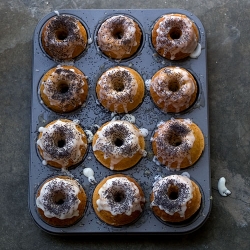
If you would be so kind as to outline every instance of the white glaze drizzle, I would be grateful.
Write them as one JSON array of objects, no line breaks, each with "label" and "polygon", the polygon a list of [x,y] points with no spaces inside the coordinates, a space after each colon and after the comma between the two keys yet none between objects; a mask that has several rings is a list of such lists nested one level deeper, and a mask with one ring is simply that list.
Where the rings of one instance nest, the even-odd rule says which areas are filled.
[{"label": "white glaze drizzle", "polygon": [[83,174],[88,178],[88,181],[92,184],[96,183],[96,181],[94,176],[94,172],[92,168],[86,168],[83,170]]},{"label": "white glaze drizzle", "polygon": [[46,166],[47,165],[47,161],[45,159],[44,161],[43,159],[42,164]]},{"label": "white glaze drizzle", "polygon": [[59,11],[58,10],[54,10],[54,12],[58,17],[59,15]]},{"label": "white glaze drizzle", "polygon": [[231,191],[227,189],[226,185],[225,187],[226,179],[223,177],[221,177],[218,182],[218,190],[220,194],[220,195],[225,197],[231,194]]},{"label": "white glaze drizzle", "polygon": [[180,175],[188,177],[190,180],[190,174],[188,172],[184,172]]},{"label": "white glaze drizzle", "polygon": [[91,130],[85,130],[86,136],[87,134],[87,139],[88,143],[91,143],[93,139],[93,134]]},{"label": "white glaze drizzle", "polygon": [[45,128],[43,127],[39,127],[38,132],[43,132]]},{"label": "white glaze drizzle", "polygon": [[140,134],[144,137],[146,137],[147,136],[149,132],[148,133],[148,129],[144,128],[140,128],[139,131],[140,129]]},{"label": "white glaze drizzle", "polygon": [[72,122],[78,125],[80,124],[80,120],[78,119],[74,119]]},{"label": "white glaze drizzle", "polygon": [[91,38],[88,39],[88,44],[91,44],[93,41],[93,39]]},{"label": "white glaze drizzle", "polygon": [[155,155],[152,160],[157,166],[160,166],[161,164]]},{"label": "white glaze drizzle", "polygon": [[145,84],[147,90],[150,90],[151,80],[152,79],[146,79]]},{"label": "white glaze drizzle", "polygon": [[193,51],[190,55],[191,58],[198,58],[200,56],[201,52],[201,45],[202,44],[198,43],[196,49],[195,48],[194,53]]}]

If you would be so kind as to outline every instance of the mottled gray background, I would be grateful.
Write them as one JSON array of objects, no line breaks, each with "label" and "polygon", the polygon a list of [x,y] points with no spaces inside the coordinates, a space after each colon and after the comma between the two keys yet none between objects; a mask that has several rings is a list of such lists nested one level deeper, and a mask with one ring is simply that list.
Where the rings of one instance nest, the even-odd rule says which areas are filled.
[{"label": "mottled gray background", "polygon": [[[16,0],[8,1],[0,0],[0,159],[0,249],[129,249],[250,249],[250,157],[248,152],[250,148],[250,111],[249,107],[250,85],[249,78],[250,34],[249,30],[250,16],[250,2],[246,0],[214,0],[210,1],[192,0],[167,1],[161,0],[150,1],[146,0],[128,0],[124,1],[106,0],[81,1],[77,0],[55,0],[49,1]],[[103,237],[60,237],[47,234],[35,225],[29,213],[28,202],[29,136],[31,93],[32,61],[32,42],[33,32],[38,21],[49,12],[60,9],[97,9],[99,8],[113,9],[126,8],[138,9],[169,8],[179,8],[188,10],[196,15],[201,21],[206,29],[208,46],[208,76],[210,120],[211,164],[213,205],[210,217],[204,226],[194,233],[182,236],[154,237],[145,236]],[[233,193],[228,197],[221,197],[217,190],[218,179],[223,176],[227,179],[227,186]]]}]

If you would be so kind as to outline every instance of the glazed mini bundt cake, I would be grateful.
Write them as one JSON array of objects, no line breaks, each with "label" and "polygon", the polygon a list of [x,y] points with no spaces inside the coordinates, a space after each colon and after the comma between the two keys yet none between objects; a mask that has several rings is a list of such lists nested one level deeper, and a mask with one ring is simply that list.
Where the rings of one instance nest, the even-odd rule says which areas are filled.
[{"label": "glazed mini bundt cake", "polygon": [[42,29],[41,34],[41,40],[42,46],[46,53],[51,57],[57,61],[69,61],[74,59],[82,53],[86,48],[88,40],[87,33],[85,28],[81,22],[76,18],[70,15],[63,14],[61,15],[57,15],[51,18],[47,21]]},{"label": "glazed mini bundt cake", "polygon": [[70,226],[74,224],[81,219],[84,213],[86,206],[87,201],[87,197],[83,188],[77,181],[69,177],[65,176],[56,176],[48,179],[41,185],[37,193],[36,198],[36,204],[38,213],[45,222],[52,226],[59,227],[65,227]]},{"label": "glazed mini bundt cake", "polygon": [[131,68],[122,66],[118,66],[111,68],[104,72],[98,80],[96,86],[96,91],[97,97],[100,103],[108,110],[112,112],[121,113],[127,113],[135,109],[142,103],[144,96],[145,88],[144,81],[138,72]]},{"label": "glazed mini bundt cake", "polygon": [[81,107],[86,101],[88,93],[88,85],[87,78],[80,70],[73,66],[59,65],[51,69],[41,78],[39,92],[42,101],[47,107],[55,112],[61,113],[65,113],[73,111]]},{"label": "glazed mini bundt cake", "polygon": [[171,175],[164,178],[161,178],[154,183],[150,198],[151,202],[150,206],[153,212],[157,217],[166,222],[182,222],[188,219],[197,212],[201,205],[201,193],[199,187],[196,183],[185,176],[179,175]]},{"label": "glazed mini bundt cake", "polygon": [[63,168],[65,169],[75,165],[82,161],[87,151],[87,137],[84,131],[81,127],[77,122],[66,119],[59,119],[51,122],[44,127],[39,127],[39,134],[38,138],[37,143],[38,150],[43,160],[42,163],[45,165],[49,165],[58,168]]},{"label": "glazed mini bundt cake", "polygon": [[98,31],[97,36],[97,44],[100,50],[107,56],[113,59],[124,59],[129,58],[135,54],[138,50],[141,44],[142,34],[141,30],[137,22],[131,18],[127,16],[121,15],[116,15],[109,18],[103,22]]},{"label": "glazed mini bundt cake", "polygon": [[195,24],[190,18],[185,15],[181,14],[166,14],[159,18],[155,24],[152,30],[152,43],[157,52],[162,56],[170,60],[178,60],[183,59],[191,55],[195,50],[198,44],[199,38],[199,33],[198,29]]},{"label": "glazed mini bundt cake", "polygon": [[144,207],[145,201],[144,195],[143,191],[139,185],[136,180],[126,175],[120,174],[116,174],[105,178],[97,185],[94,191],[92,201],[93,207],[96,214],[101,220],[110,225],[115,226],[121,226],[129,224],[133,222],[138,219],[142,212]]},{"label": "glazed mini bundt cake", "polygon": [[162,164],[171,169],[179,170],[193,165],[200,157],[204,149],[204,137],[202,132],[198,126],[189,119],[176,119],[172,118],[172,119],[165,122],[160,122],[152,138],[151,137],[153,151],[158,161]]},{"label": "glazed mini bundt cake", "polygon": [[146,156],[144,136],[142,132],[133,124],[126,121],[122,121],[118,120],[108,122],[102,125],[94,135],[92,143],[94,154],[98,161],[106,167],[112,170],[124,170],[129,168],[135,165],[144,156]]},{"label": "glazed mini bundt cake", "polygon": [[166,67],[161,69],[155,73],[151,80],[150,87],[150,94],[153,101],[159,109],[165,112],[170,113],[178,113],[186,110],[192,106],[196,100],[198,92],[198,86],[196,81],[192,74],[184,68],[176,67],[170,66],[172,67]]}]

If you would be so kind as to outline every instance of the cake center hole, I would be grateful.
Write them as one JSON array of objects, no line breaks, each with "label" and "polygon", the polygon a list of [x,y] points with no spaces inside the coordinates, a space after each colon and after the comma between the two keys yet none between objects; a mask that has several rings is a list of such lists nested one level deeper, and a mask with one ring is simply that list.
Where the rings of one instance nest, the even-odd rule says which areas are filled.
[{"label": "cake center hole", "polygon": [[67,93],[69,89],[69,85],[67,83],[63,82],[61,82],[58,86],[58,92],[62,94],[66,93],[66,91]]},{"label": "cake center hole", "polygon": [[65,199],[65,195],[63,193],[59,192],[57,192],[54,196],[54,203],[57,205],[62,205],[63,204]]},{"label": "cake center hole", "polygon": [[172,28],[169,33],[170,38],[172,38],[174,40],[179,39],[181,37],[182,33],[182,31],[178,28]]},{"label": "cake center hole", "polygon": [[114,141],[115,146],[120,147],[123,145],[124,141],[122,139],[118,138],[117,137]]},{"label": "cake center hole", "polygon": [[121,29],[118,29],[114,30],[113,34],[114,38],[119,40],[122,39],[124,33]]},{"label": "cake center hole", "polygon": [[66,143],[64,139],[61,139],[57,141],[57,145],[59,148],[63,148],[64,147]]},{"label": "cake center hole", "polygon": [[120,92],[124,90],[124,85],[122,81],[114,81],[113,83],[113,87],[115,91]]},{"label": "cake center hole", "polygon": [[168,188],[168,193],[167,194],[170,200],[176,200],[179,196],[179,194],[178,187],[174,186],[170,186],[169,190]]},{"label": "cake center hole", "polygon": [[122,202],[124,200],[125,196],[123,192],[119,191],[115,193],[114,196],[114,201],[117,202]]},{"label": "cake center hole", "polygon": [[182,138],[180,136],[174,135],[176,136],[171,136],[173,137],[169,138],[169,144],[175,147],[179,146],[179,144],[180,146],[182,142]]},{"label": "cake center hole", "polygon": [[178,91],[180,87],[178,82],[176,81],[173,81],[169,82],[168,86],[169,90],[173,92],[177,92]]},{"label": "cake center hole", "polygon": [[68,36],[68,31],[63,29],[60,29],[56,31],[55,34],[56,38],[61,41],[65,40]]}]

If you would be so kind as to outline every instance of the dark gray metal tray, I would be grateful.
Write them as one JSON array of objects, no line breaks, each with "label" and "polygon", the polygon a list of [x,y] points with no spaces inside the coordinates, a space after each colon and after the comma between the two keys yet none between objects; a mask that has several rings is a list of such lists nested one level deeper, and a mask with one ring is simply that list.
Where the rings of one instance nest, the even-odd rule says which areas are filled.
[{"label": "dark gray metal tray", "polygon": [[[203,25],[197,17],[188,11],[179,9],[103,10],[59,10],[60,14],[74,15],[81,20],[88,32],[89,42],[86,52],[71,64],[83,71],[88,76],[89,90],[88,99],[85,106],[78,110],[68,114],[58,114],[49,110],[41,103],[38,93],[38,88],[41,77],[51,68],[59,64],[46,55],[40,44],[40,32],[42,27],[47,20],[57,14],[53,12],[44,17],[38,24],[34,32],[33,51],[33,72],[31,114],[30,141],[29,191],[29,207],[31,214],[35,221],[41,228],[49,233],[63,235],[92,234],[180,234],[189,233],[201,227],[209,216],[211,205],[210,159],[208,99],[207,78],[207,52],[205,31]],[[105,70],[116,65],[121,65],[130,67],[138,71],[146,82],[160,69],[167,66],[179,66],[188,70],[195,76],[199,86],[199,96],[193,107],[187,111],[178,115],[165,114],[158,109],[151,100],[147,89],[142,105],[130,114],[135,117],[135,124],[140,128],[147,128],[150,134],[145,138],[146,144],[147,157],[143,158],[137,165],[130,169],[122,172],[135,178],[143,188],[146,198],[146,206],[142,215],[135,223],[122,227],[112,227],[100,221],[95,214],[91,202],[92,194],[96,185],[90,184],[88,180],[83,174],[83,169],[88,166],[94,170],[96,182],[101,181],[104,177],[117,173],[102,166],[95,158],[90,143],[87,156],[79,166],[66,172],[44,165],[37,151],[36,143],[39,127],[44,126],[51,121],[59,118],[78,119],[84,130],[92,130],[95,124],[100,125],[112,119],[111,112],[107,112],[96,100],[95,89],[96,81]],[[200,159],[193,166],[183,170],[174,172],[154,163],[150,139],[159,122],[168,120],[172,117],[192,119],[201,129],[205,138],[205,149]],[[66,173],[72,176],[82,184],[88,196],[88,206],[82,219],[75,225],[65,228],[55,228],[42,221],[37,212],[35,202],[35,197],[38,187],[46,178]],[[157,219],[151,211],[149,197],[156,175],[165,176],[172,174],[181,174],[187,171],[193,180],[200,186],[202,193],[202,202],[201,207],[197,214],[186,222],[175,224],[165,223]],[[169,13],[179,13],[187,15],[197,25],[200,34],[201,54],[197,59],[188,58],[180,61],[170,61],[159,56],[151,45],[151,29],[156,20],[162,15]],[[134,58],[118,61],[112,60],[102,55],[97,46],[95,40],[97,29],[106,18],[116,14],[122,14],[130,16],[138,22],[143,32],[143,41],[141,49]]]}]

